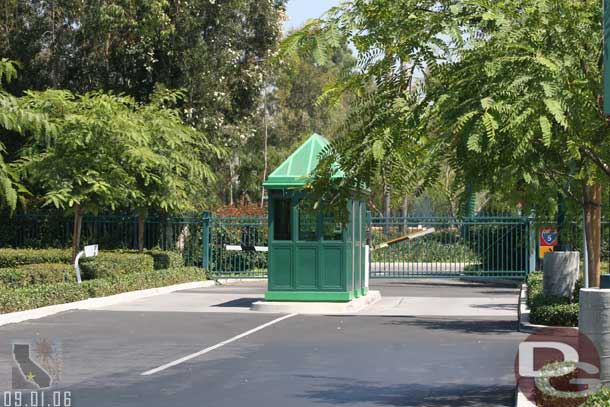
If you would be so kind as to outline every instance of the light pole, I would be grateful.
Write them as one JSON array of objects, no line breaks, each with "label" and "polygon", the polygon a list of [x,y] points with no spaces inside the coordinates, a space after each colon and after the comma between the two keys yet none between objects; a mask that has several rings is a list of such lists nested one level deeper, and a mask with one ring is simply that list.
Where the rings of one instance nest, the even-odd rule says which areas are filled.
[{"label": "light pole", "polygon": [[76,257],[74,264],[78,284],[82,283],[81,276],[81,272],[80,268],[79,263],[80,258],[84,255],[86,257],[94,257],[98,255],[98,245],[90,245],[84,247],[84,250],[79,252]]}]

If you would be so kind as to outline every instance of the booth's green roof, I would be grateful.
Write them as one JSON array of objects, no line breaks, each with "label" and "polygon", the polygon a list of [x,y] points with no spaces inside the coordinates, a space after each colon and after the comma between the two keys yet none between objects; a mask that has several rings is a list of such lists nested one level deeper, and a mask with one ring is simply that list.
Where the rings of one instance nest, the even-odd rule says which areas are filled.
[{"label": "booth's green roof", "polygon": [[[264,185],[267,188],[274,189],[292,187],[304,187],[315,170],[319,162],[319,153],[330,143],[327,139],[315,133],[303,144],[270,175]],[[345,174],[339,168],[332,178],[342,178]]]}]

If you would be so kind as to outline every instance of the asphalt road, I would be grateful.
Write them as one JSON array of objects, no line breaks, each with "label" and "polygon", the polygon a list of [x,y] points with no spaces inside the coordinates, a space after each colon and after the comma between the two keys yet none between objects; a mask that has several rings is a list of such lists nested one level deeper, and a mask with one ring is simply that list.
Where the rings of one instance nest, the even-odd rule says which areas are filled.
[{"label": "asphalt road", "polygon": [[[52,390],[70,390],[73,407],[117,406],[264,406],[268,407],[323,406],[512,406],[514,389],[513,364],[518,345],[526,336],[516,332],[516,319],[507,317],[461,318],[457,317],[367,316],[292,316],[196,357],[148,376],[142,373],[215,345],[277,319],[280,315],[231,312],[230,303],[226,312],[175,312],[110,310],[69,312],[38,320],[0,327],[0,363],[7,368],[0,370],[0,382],[7,391],[10,387],[11,343],[44,338],[61,344],[63,365],[61,384]],[[418,294],[473,296],[516,296],[516,290],[507,287],[438,281],[436,288],[428,282],[402,282],[382,281],[377,283],[383,294],[407,296]],[[235,294],[244,298],[260,294],[261,285],[229,287],[209,291]]]}]

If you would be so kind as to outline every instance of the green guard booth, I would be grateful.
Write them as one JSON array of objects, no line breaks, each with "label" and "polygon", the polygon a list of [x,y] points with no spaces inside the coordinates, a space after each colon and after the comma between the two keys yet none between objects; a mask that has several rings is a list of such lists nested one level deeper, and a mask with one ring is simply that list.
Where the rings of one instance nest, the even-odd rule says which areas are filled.
[{"label": "green guard booth", "polygon": [[[268,288],[265,297],[265,301],[334,302],[348,302],[368,293],[368,280],[365,269],[366,231],[366,204],[355,197],[348,202],[349,222],[346,226],[336,222],[333,217],[315,208],[305,188],[310,176],[317,166],[319,153],[329,144],[328,140],[318,134],[314,134],[270,175],[264,185],[269,193],[269,233]],[[339,178],[345,175],[338,169],[333,177]]]}]

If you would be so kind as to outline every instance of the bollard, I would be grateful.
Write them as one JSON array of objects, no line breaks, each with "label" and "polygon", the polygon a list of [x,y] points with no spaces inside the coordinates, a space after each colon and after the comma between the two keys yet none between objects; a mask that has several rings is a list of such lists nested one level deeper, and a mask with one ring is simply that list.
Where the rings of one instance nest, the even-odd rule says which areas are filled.
[{"label": "bollard", "polygon": [[550,296],[572,298],[575,287],[579,277],[579,252],[547,252],[544,257],[543,289],[545,295]]},{"label": "bollard", "polygon": [[599,354],[601,366],[601,378],[602,384],[607,385],[610,383],[610,289],[581,289],[580,296],[579,329],[581,333],[587,336],[595,345]]},{"label": "bollard", "polygon": [[610,274],[602,274],[600,277],[600,288],[605,289],[610,289]]}]

